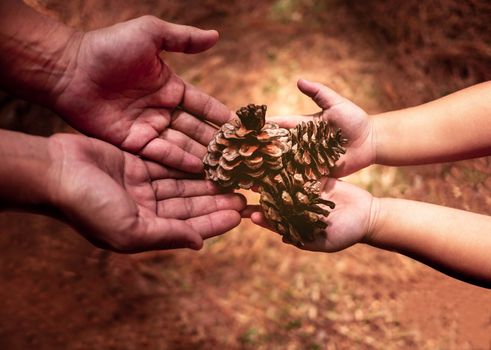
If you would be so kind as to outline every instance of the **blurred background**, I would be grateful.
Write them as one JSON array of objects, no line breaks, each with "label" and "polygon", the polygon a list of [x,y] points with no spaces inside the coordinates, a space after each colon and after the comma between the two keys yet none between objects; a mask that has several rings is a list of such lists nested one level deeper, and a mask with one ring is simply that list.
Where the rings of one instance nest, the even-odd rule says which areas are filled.
[{"label": "blurred background", "polygon": [[[334,254],[308,253],[282,244],[279,237],[246,221],[226,235],[208,241],[200,252],[176,251],[121,255],[96,249],[63,224],[45,217],[16,213],[0,213],[0,349],[487,349],[491,348],[491,296],[490,291],[456,281],[404,256],[361,245]],[[249,103],[268,104],[269,114],[317,112],[315,105],[295,88],[297,79],[302,77],[322,82],[374,113],[420,104],[481,81],[491,79],[491,2],[486,0],[417,0],[393,1],[371,0],[267,0],[95,1],[28,0],[29,5],[72,26],[90,30],[149,13],[172,22],[219,30],[222,39],[210,52],[197,55],[163,54],[169,65],[185,79],[221,100],[233,110]],[[491,214],[491,158],[428,166],[397,168],[373,166],[347,178],[378,196],[402,197]],[[49,111],[4,94],[0,96],[0,127],[42,135],[71,129]]]}]

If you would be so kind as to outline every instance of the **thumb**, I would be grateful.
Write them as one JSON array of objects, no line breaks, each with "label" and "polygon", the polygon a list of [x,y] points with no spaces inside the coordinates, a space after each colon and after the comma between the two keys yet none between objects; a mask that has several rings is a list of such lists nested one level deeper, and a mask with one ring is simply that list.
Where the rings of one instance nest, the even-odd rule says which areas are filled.
[{"label": "thumb", "polygon": [[325,110],[330,108],[344,101],[344,98],[333,90],[320,83],[312,82],[304,79],[300,79],[297,83],[298,88],[305,94],[313,99],[314,102],[320,107]]},{"label": "thumb", "polygon": [[250,217],[252,222],[255,224],[274,232],[277,232],[267,219],[262,211],[257,211],[252,213]]},{"label": "thumb", "polygon": [[277,116],[269,117],[267,118],[267,122],[278,124],[280,127],[290,129],[303,122],[308,122],[312,120],[314,120],[314,115],[286,115],[284,116]]},{"label": "thumb", "polygon": [[214,46],[218,40],[219,35],[217,31],[213,30],[204,30],[189,26],[170,23],[151,16],[151,21],[153,21],[152,30],[156,44],[162,50],[174,52],[191,53],[198,53],[206,50]]}]

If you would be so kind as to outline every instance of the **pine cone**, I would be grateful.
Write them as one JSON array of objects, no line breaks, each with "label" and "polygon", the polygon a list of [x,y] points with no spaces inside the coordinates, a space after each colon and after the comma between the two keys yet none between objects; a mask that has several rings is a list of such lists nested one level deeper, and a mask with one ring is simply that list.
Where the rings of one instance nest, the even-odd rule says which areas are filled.
[{"label": "pine cone", "polygon": [[329,175],[340,155],[345,153],[345,149],[343,146],[347,141],[342,137],[340,129],[333,129],[331,125],[325,121],[311,121],[307,123],[301,123],[294,128],[290,129],[291,137],[290,141],[291,145],[291,149],[286,158],[286,161],[290,172],[300,173],[304,175],[307,180],[316,180],[323,176]]},{"label": "pine cone", "polygon": [[260,203],[266,217],[273,225],[276,230],[282,235],[285,242],[299,246],[303,246],[304,242],[309,241],[313,241],[317,235],[323,233],[328,224],[320,220],[321,216],[326,216],[330,213],[323,205],[332,209],[336,206],[333,202],[320,198],[320,182],[316,180],[305,182],[304,177],[299,173],[291,174],[283,169],[279,174],[265,179],[260,187]]},{"label": "pine cone", "polygon": [[224,188],[238,188],[249,189],[255,184],[259,184],[264,177],[277,172],[283,168],[282,156],[289,150],[288,141],[289,131],[281,128],[277,125],[265,122],[266,105],[260,106],[251,104],[236,111],[239,118],[223,125],[208,146],[208,152],[203,161],[207,178],[217,182]]}]

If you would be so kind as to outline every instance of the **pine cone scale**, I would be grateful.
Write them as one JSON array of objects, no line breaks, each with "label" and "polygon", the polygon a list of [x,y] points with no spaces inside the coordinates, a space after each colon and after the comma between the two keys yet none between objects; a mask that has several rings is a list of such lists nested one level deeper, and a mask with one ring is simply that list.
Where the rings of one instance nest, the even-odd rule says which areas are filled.
[{"label": "pine cone scale", "polygon": [[238,110],[237,115],[240,119],[235,119],[228,123],[224,124],[208,147],[208,154],[203,160],[207,177],[218,182],[221,186],[247,189],[260,182],[262,177],[269,172],[277,171],[283,167],[282,157],[289,149],[282,140],[289,132],[285,129],[279,128],[277,125],[265,122],[266,106],[249,105]]},{"label": "pine cone scale", "polygon": [[254,185],[259,185],[261,205],[265,215],[276,231],[282,235],[284,241],[300,246],[322,234],[327,225],[323,218],[329,215],[329,209],[334,209],[335,203],[320,197],[320,177],[330,175],[336,163],[345,151],[343,146],[346,142],[339,129],[335,129],[326,121],[316,121],[304,122],[289,130],[281,128],[277,125],[265,121],[266,106],[249,105],[236,111],[238,118],[224,124],[208,146],[208,153],[203,160],[207,178],[217,182],[223,187],[248,189]]},{"label": "pine cone scale", "polygon": [[246,144],[241,146],[238,152],[243,157],[248,157],[252,156],[252,154],[258,150],[259,146],[260,145],[248,145]]}]

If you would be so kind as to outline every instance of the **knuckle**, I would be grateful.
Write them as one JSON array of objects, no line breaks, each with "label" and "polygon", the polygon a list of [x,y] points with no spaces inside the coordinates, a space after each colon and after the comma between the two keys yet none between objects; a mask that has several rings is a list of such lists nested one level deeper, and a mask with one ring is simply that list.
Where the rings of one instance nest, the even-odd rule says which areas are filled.
[{"label": "knuckle", "polygon": [[211,233],[216,234],[220,233],[217,229],[215,223],[213,222],[215,221],[210,218],[212,217],[208,215],[207,217],[206,215],[206,221],[207,219],[209,229]]},{"label": "knuckle", "polygon": [[160,190],[161,188],[160,181],[153,181],[151,184],[154,192],[157,197],[159,196],[161,191]]},{"label": "knuckle", "polygon": [[204,104],[203,111],[203,116],[206,116],[204,117],[211,115],[213,108],[213,99],[212,97],[208,95]]},{"label": "knuckle", "polygon": [[173,184],[172,184],[176,190],[176,196],[179,197],[183,197],[185,194],[185,188],[184,184],[180,181],[173,179]]},{"label": "knuckle", "polygon": [[195,206],[193,200],[191,199],[186,198],[184,201],[184,207],[186,215],[187,216],[189,217],[194,215]]},{"label": "knuckle", "polygon": [[159,201],[157,204],[157,215],[159,216],[166,215],[167,208],[166,206],[166,202],[165,200],[163,201]]},{"label": "knuckle", "polygon": [[215,212],[219,210],[223,202],[220,196],[215,196],[211,202],[210,204],[211,208],[210,209],[211,212]]},{"label": "knuckle", "polygon": [[161,21],[160,19],[152,15],[144,15],[139,18],[142,22],[145,22],[153,24],[158,22]]},{"label": "knuckle", "polygon": [[183,122],[184,114],[184,112],[180,110],[178,110],[171,114],[171,121],[170,126],[174,128],[179,128]]},{"label": "knuckle", "polygon": [[171,158],[171,150],[169,146],[170,145],[165,145],[165,147],[162,147],[162,148],[160,152],[160,158],[161,162],[164,162],[169,159],[170,156]]}]

